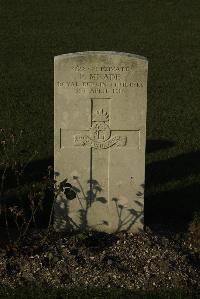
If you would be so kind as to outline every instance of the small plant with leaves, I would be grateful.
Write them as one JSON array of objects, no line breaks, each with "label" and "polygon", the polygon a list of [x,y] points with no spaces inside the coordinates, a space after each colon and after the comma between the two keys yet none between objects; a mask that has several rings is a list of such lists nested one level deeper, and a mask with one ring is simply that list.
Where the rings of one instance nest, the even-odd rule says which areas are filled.
[{"label": "small plant with leaves", "polygon": [[[0,217],[4,216],[4,220],[6,227],[8,238],[11,242],[9,233],[10,225],[10,221],[16,225],[18,232],[18,243],[22,241],[26,235],[31,225],[37,226],[37,221],[36,219],[39,211],[42,211],[43,207],[46,189],[50,188],[51,182],[52,166],[48,166],[47,176],[44,177],[42,181],[23,187],[23,179],[25,175],[25,170],[32,160],[37,156],[38,152],[34,151],[32,155],[29,154],[29,150],[24,148],[25,141],[23,143],[24,131],[22,130],[18,131],[18,135],[15,130],[10,129],[0,129],[0,202]],[[15,198],[17,204],[12,204],[10,199]],[[26,196],[22,196],[23,192],[26,192]],[[29,213],[26,212],[28,207]]]},{"label": "small plant with leaves", "polygon": [[[0,131],[0,170],[1,180],[0,197],[2,198],[5,194],[7,190],[7,185],[8,187],[10,183],[12,187],[16,188],[19,187],[21,182],[21,178],[26,168],[31,161],[37,156],[38,152],[34,151],[32,155],[29,154],[29,151],[23,148],[23,142],[24,130],[20,130],[17,134],[12,128],[6,129],[1,128]],[[12,180],[12,184],[11,183]]]},{"label": "small plant with leaves", "polygon": [[[12,243],[10,235],[10,229],[13,224],[16,226],[18,233],[18,237],[16,242],[16,246],[21,247],[27,235],[32,228],[37,230],[38,236],[41,233],[40,218],[49,205],[49,213],[45,233],[41,234],[41,246],[45,243],[50,234],[53,230],[53,222],[54,208],[57,197],[62,192],[65,194],[67,199],[72,200],[76,195],[71,184],[69,184],[67,178],[58,184],[56,179],[57,175],[53,170],[53,166],[49,165],[46,172],[45,176],[42,177],[41,180],[30,184],[24,185],[24,179],[27,174],[25,170],[38,153],[37,151],[34,151],[32,155],[29,155],[29,150],[23,148],[23,139],[24,131],[20,130],[18,134],[11,129],[0,129],[0,156],[1,154],[0,171],[1,184],[0,193],[0,216],[3,216],[9,241]],[[17,203],[11,204],[8,200],[8,193],[16,197],[17,195]],[[51,193],[50,199],[47,194]]]}]

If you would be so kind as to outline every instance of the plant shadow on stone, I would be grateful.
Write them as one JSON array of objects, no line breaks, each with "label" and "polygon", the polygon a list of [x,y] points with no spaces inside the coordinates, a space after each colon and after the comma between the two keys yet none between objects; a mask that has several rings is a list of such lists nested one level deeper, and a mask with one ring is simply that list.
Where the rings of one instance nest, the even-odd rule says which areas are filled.
[{"label": "plant shadow on stone", "polygon": [[[60,219],[64,218],[66,222],[65,229],[68,231],[73,231],[74,229],[78,231],[84,231],[95,230],[97,226],[104,225],[109,225],[108,220],[102,219],[100,223],[95,226],[90,226],[88,223],[88,212],[89,210],[95,202],[99,202],[104,205],[108,204],[108,200],[104,197],[101,196],[102,187],[97,180],[93,179],[88,180],[87,183],[90,187],[85,191],[80,181],[79,177],[75,176],[73,178],[76,182],[78,188],[68,183],[66,179],[60,183],[62,193],[66,196],[61,196],[59,200],[59,204],[56,204],[57,214],[61,216]],[[129,231],[139,218],[143,224],[143,206],[139,199],[142,195],[141,191],[136,193],[138,200],[135,200],[135,203],[140,211],[136,211],[136,210],[132,208],[128,209],[125,205],[122,204],[118,198],[112,198],[118,219],[117,229],[116,227],[115,233],[122,231]],[[78,199],[80,205],[80,209],[78,210],[80,223],[78,225],[69,215],[69,201],[76,199],[74,198]],[[59,221],[57,218],[57,223],[59,227]],[[58,177],[60,173],[56,173]],[[128,210],[128,215],[126,214]],[[144,188],[144,185],[141,186]]]},{"label": "plant shadow on stone", "polygon": [[[186,231],[189,223],[192,219],[195,213],[200,210],[199,200],[200,190],[200,185],[198,181],[190,183],[188,179],[191,176],[197,176],[200,172],[200,166],[197,162],[200,158],[200,152],[196,151],[177,156],[166,160],[153,162],[146,166],[145,206],[144,212],[145,214],[145,225],[149,226],[153,229],[159,226],[162,228],[174,231]],[[14,157],[12,158],[13,164],[2,164],[3,160],[1,155],[0,176],[4,180],[0,198],[1,208],[4,203],[11,208],[22,205],[26,215],[30,216],[30,208],[27,199],[27,194],[34,191],[35,186],[39,193],[41,182],[44,187],[48,180],[44,177],[47,171],[48,165],[52,165],[53,158],[31,161],[27,164],[17,187],[16,173],[16,166]],[[88,203],[88,208],[80,208],[81,226],[76,229],[85,229],[87,226],[87,214],[89,205],[97,200],[102,201],[102,204],[106,204],[106,199],[100,196],[101,187],[97,181],[88,181],[89,186],[84,198]],[[43,190],[45,194],[42,202],[43,210],[38,210],[37,215],[37,227],[47,227],[52,205],[54,199],[53,188],[49,189],[45,187]],[[147,147],[146,151],[147,155],[150,153],[169,148],[175,144],[171,141],[165,140],[147,140]],[[162,185],[168,182],[176,181],[187,180],[189,184],[173,188],[168,191],[160,191],[152,192],[152,186],[156,191],[158,185]],[[118,231],[120,231],[124,220],[119,218],[123,216],[122,215],[123,208],[118,206],[119,202],[117,198],[114,201],[119,213],[119,217]],[[73,198],[74,192],[79,195],[82,191],[80,185],[77,189],[68,188],[68,193]],[[5,231],[5,215],[1,209],[0,220],[0,225],[4,227],[3,232]],[[8,218],[9,226],[14,226],[15,222],[12,215],[8,214]],[[22,155],[29,157],[26,150],[21,148],[21,154],[17,153],[18,157]],[[75,225],[71,219],[68,219],[68,224],[71,228]],[[11,131],[9,139],[11,140],[11,154],[12,152],[12,144],[13,136]],[[66,199],[64,203],[67,215],[68,207]],[[2,156],[4,143],[1,143],[1,154]],[[34,227],[33,222],[30,227]],[[16,213],[20,212],[15,209]]]}]

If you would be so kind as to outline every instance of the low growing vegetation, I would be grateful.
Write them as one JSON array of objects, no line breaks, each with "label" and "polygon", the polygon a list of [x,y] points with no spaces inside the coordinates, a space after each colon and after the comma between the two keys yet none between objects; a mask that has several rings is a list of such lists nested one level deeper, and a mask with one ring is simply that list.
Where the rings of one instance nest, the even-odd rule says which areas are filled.
[{"label": "low growing vegetation", "polygon": [[[67,184],[67,178],[58,186],[53,174],[53,168],[50,164],[39,180],[32,182],[26,171],[31,160],[36,158],[36,152],[30,157],[26,157],[26,149],[20,148],[20,141],[23,137],[24,132],[20,131],[18,135],[12,130],[1,129],[0,133],[1,173],[1,189],[0,210],[2,237],[0,241],[0,294],[1,298],[26,298],[27,294],[40,298],[74,298],[91,297],[100,298],[104,296],[111,298],[118,296],[129,298],[172,298],[189,298],[189,296],[198,296],[200,276],[198,265],[200,261],[199,240],[200,223],[198,212],[194,217],[185,234],[175,234],[165,230],[152,231],[147,225],[145,232],[134,235],[123,232],[113,235],[95,232],[57,233],[53,231],[53,214],[55,199]],[[47,221],[41,222],[45,215]]]}]

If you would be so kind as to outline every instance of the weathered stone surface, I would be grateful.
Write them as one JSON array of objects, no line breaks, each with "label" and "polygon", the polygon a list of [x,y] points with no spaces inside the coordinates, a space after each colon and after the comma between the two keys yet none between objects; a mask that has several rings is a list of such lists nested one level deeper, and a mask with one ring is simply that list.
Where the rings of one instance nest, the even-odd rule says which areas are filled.
[{"label": "weathered stone surface", "polygon": [[147,84],[147,72],[148,64],[146,58],[131,54],[112,52],[84,52],[82,53],[66,54],[55,57],[55,70],[54,135],[54,167],[57,174],[57,181],[60,182],[67,178],[72,187],[68,186],[61,193],[57,199],[55,207],[55,218],[54,225],[57,230],[71,230],[75,229],[86,230],[97,230],[111,233],[126,230],[132,232],[136,232],[143,228],[144,185],[146,126]]}]

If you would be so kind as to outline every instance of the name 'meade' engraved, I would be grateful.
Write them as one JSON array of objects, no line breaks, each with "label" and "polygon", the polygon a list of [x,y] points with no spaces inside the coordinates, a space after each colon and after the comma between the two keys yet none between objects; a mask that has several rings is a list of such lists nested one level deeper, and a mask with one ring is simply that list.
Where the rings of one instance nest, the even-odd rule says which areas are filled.
[{"label": "name 'meade' engraved", "polygon": [[116,80],[120,80],[121,77],[120,74],[109,73],[107,74],[100,74],[96,73],[98,74],[90,74],[89,79],[92,80],[107,80],[111,81]]},{"label": "name 'meade' engraved", "polygon": [[144,87],[142,80],[139,80],[137,75],[134,70],[135,67],[133,65],[129,66],[123,65],[124,66],[113,65],[91,66],[77,65],[72,66],[73,76],[73,80],[63,80],[57,81],[57,86],[60,88],[75,90],[73,91],[77,94],[82,94],[86,93],[93,94],[114,94],[125,93],[129,89],[138,88],[140,89]]}]

